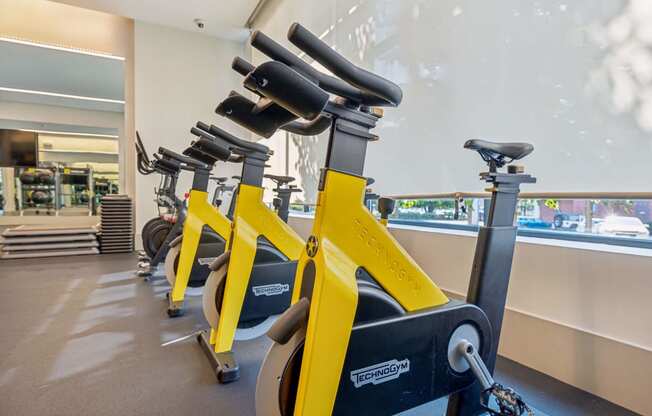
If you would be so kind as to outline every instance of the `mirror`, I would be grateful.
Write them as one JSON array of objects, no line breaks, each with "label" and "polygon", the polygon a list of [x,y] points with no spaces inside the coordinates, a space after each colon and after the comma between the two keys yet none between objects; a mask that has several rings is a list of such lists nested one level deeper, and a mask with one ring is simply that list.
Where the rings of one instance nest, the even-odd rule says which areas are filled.
[{"label": "mirror", "polygon": [[33,43],[9,38],[0,38],[0,54],[3,58],[0,68],[0,216],[30,216],[34,215],[57,216],[95,215],[102,195],[120,193],[120,149],[124,128],[124,58]]}]

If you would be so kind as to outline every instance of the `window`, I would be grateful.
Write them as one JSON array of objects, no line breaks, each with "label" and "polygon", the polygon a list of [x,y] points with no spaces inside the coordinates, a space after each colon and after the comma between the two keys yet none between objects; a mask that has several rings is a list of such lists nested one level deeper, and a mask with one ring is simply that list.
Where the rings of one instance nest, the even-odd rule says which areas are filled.
[{"label": "window", "polygon": [[[529,197],[519,200],[515,221],[519,228],[519,234],[527,236],[652,248],[652,239],[649,232],[652,227],[652,199],[597,199],[581,198],[573,199],[533,198]],[[483,198],[429,198],[425,199],[398,199],[396,211],[389,217],[392,223],[440,228],[465,229],[475,229],[484,223],[486,208],[490,200]],[[371,208],[376,212],[375,200]]]}]

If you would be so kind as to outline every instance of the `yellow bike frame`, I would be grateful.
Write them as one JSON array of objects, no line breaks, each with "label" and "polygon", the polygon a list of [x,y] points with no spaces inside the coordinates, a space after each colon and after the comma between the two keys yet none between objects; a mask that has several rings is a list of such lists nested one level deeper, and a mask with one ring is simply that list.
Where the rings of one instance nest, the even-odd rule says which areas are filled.
[{"label": "yellow bike frame", "polygon": [[220,313],[218,328],[211,328],[210,343],[215,345],[215,352],[219,353],[231,350],[236,330],[254,262],[259,237],[264,237],[291,261],[298,259],[304,247],[304,242],[293,229],[280,219],[277,214],[263,203],[263,187],[241,184],[238,191],[233,218],[231,237],[228,241],[227,250],[231,251],[227,272],[227,276],[233,276],[237,278],[227,278],[222,306]]},{"label": "yellow bike frame", "polygon": [[179,261],[175,281],[171,293],[171,299],[173,303],[182,303],[188,283],[201,236],[203,228],[206,224],[221,237],[226,241],[230,240],[232,224],[231,221],[214,206],[209,202],[208,193],[194,189],[190,191],[188,207],[185,221],[183,226],[181,247]]},{"label": "yellow bike frame", "polygon": [[309,264],[314,264],[314,280],[303,356],[294,414],[307,416],[330,415],[333,409],[356,312],[358,295],[355,270],[363,266],[387,292],[408,312],[447,303],[448,299],[444,294],[396,241],[387,230],[362,204],[366,183],[365,178],[326,169],[323,190],[319,192],[312,234],[299,260],[293,294],[292,303],[299,301],[304,271]]}]

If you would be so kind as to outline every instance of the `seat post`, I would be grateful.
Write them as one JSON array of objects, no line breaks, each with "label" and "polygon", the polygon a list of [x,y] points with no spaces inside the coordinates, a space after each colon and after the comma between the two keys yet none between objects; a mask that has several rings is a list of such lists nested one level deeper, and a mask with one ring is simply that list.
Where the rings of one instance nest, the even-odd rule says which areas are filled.
[{"label": "seat post", "polygon": [[290,188],[284,189],[279,186],[275,191],[280,202],[277,213],[280,218],[285,222],[287,222],[289,217],[289,210],[291,194],[292,192]]},{"label": "seat post", "polygon": [[[487,172],[480,175],[485,182],[492,184],[491,193],[492,195],[486,225],[479,229],[471,275],[466,301],[480,307],[488,318],[492,329],[490,345],[480,345],[483,351],[490,350],[485,364],[492,375],[495,368],[498,346],[500,338],[517,232],[514,220],[521,183],[533,183],[537,180],[530,175],[518,172],[510,166],[507,173],[497,172]],[[477,381],[470,387],[450,397],[446,416],[476,416],[485,412],[479,399],[482,392],[481,387]]]},{"label": "seat post", "polygon": [[329,113],[332,117],[325,167],[322,171],[318,190],[323,190],[325,175],[326,170],[332,170],[357,176],[362,176],[363,174],[367,143],[379,139],[369,131],[375,127],[379,117],[350,107],[346,103],[340,102],[335,103],[329,102],[325,111]]},{"label": "seat post", "polygon": [[209,184],[210,170],[202,167],[196,167],[194,170],[194,174],[193,178],[192,189],[194,190],[206,192]]},{"label": "seat post", "polygon": [[241,178],[241,182],[239,183],[258,187],[262,187],[262,184],[264,175],[265,161],[268,159],[262,160],[252,157],[249,155],[245,155],[243,162]]}]

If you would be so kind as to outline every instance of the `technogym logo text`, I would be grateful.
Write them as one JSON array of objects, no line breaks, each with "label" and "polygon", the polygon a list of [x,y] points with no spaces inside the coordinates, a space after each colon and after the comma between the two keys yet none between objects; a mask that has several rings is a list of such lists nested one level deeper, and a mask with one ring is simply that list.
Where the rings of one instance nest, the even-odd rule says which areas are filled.
[{"label": "technogym logo text", "polygon": [[217,258],[218,257],[210,257],[206,258],[199,258],[197,259],[198,263],[199,264],[203,266],[207,266],[214,262]]},{"label": "technogym logo text", "polygon": [[359,388],[365,385],[370,384],[376,385],[396,379],[402,374],[410,371],[410,362],[407,358],[401,361],[394,359],[389,361],[352,371],[350,374],[351,380],[356,388]]},{"label": "technogym logo text", "polygon": [[286,292],[289,292],[289,284],[284,284],[276,283],[278,284],[273,284],[257,286],[252,287],[252,290],[255,296],[272,296],[279,295]]}]

